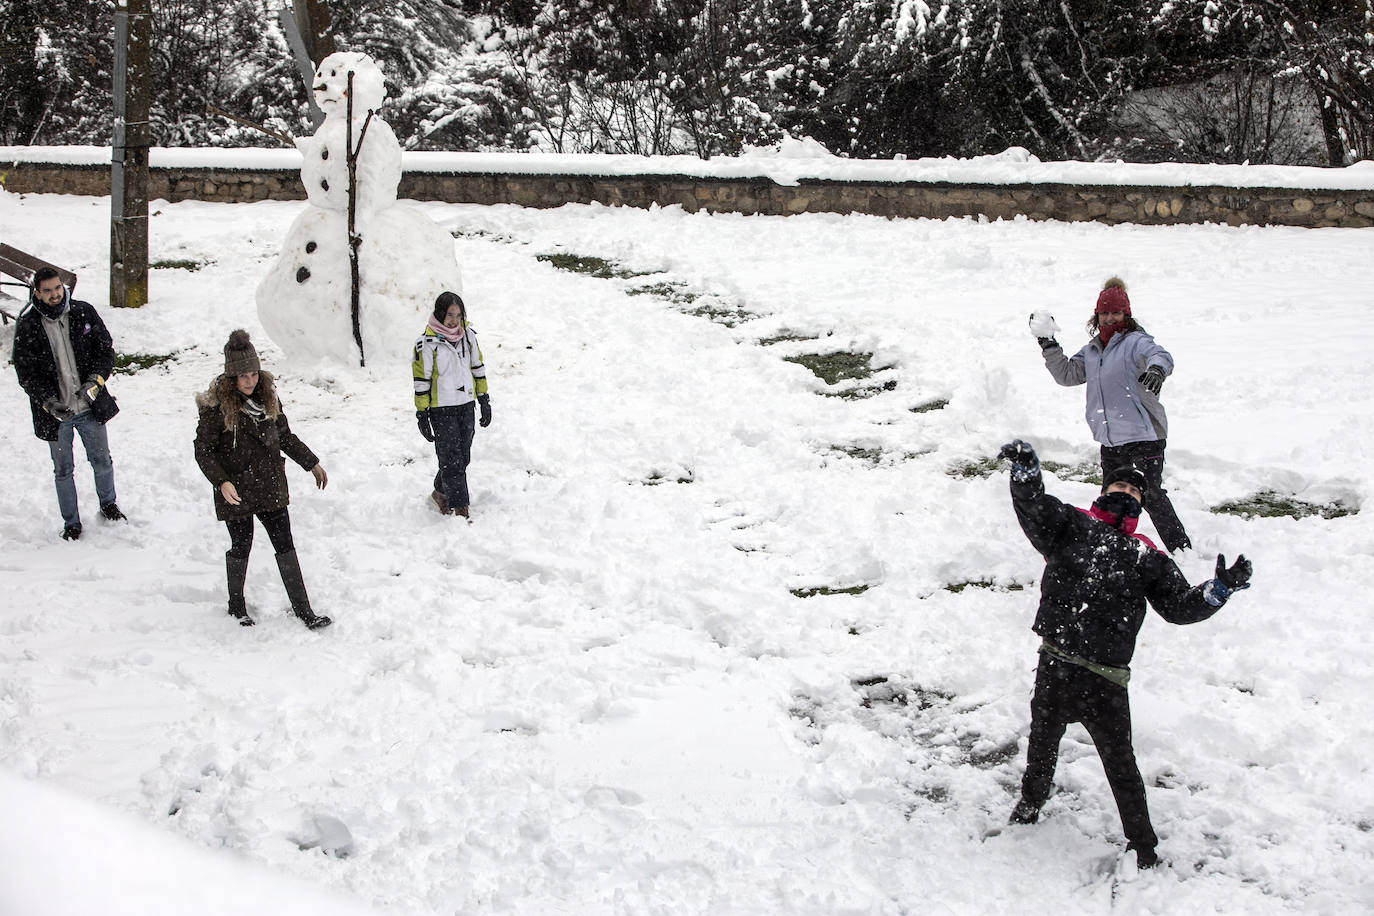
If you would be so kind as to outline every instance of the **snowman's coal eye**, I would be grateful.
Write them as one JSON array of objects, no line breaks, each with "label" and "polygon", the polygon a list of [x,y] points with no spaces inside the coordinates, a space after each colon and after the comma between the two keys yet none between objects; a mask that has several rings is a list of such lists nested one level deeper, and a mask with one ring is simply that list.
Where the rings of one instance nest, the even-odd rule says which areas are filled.
[{"label": "snowman's coal eye", "polygon": [[296,276],[297,283],[304,283],[311,275],[309,269],[303,266],[298,269]]},{"label": "snowman's coal eye", "polygon": [[305,247],[306,254],[314,253],[317,248],[317,243],[313,241],[308,241]]}]

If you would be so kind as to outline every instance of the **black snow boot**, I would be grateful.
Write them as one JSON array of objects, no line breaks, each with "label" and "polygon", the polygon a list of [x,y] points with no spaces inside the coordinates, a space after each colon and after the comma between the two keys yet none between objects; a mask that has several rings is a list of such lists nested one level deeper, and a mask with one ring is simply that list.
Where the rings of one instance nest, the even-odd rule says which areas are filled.
[{"label": "black snow boot", "polygon": [[308,628],[313,630],[329,626],[332,622],[330,617],[315,614],[312,610],[304,583],[296,551],[276,554],[276,560],[293,612]]},{"label": "black snow boot", "polygon": [[1009,818],[1009,823],[1027,825],[1037,823],[1040,812],[1039,808],[1021,799],[1017,804]]},{"label": "black snow boot", "polygon": [[228,590],[228,614],[237,619],[241,626],[253,626],[256,622],[247,614],[244,592],[244,588],[249,559],[236,557],[229,553],[225,553]]}]

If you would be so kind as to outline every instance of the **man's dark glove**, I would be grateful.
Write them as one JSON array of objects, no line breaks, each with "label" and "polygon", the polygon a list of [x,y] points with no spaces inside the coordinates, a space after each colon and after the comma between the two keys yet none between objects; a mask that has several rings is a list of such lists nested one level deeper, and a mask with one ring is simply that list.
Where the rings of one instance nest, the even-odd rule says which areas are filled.
[{"label": "man's dark glove", "polygon": [[69,408],[57,398],[50,398],[43,405],[45,411],[61,422],[65,422],[71,420],[75,415],[74,411]]},{"label": "man's dark glove", "polygon": [[1159,366],[1150,366],[1137,379],[1138,383],[1157,397],[1160,393],[1165,379],[1165,373]]},{"label": "man's dark glove", "polygon": [[483,394],[477,397],[480,412],[479,425],[484,428],[488,427],[492,420],[492,413],[490,403],[489,395]]},{"label": "man's dark glove", "polygon": [[1241,590],[1249,587],[1252,574],[1252,564],[1243,554],[1238,556],[1235,562],[1230,568],[1226,568],[1224,555],[1218,555],[1215,573],[1215,577],[1223,583],[1229,591]]},{"label": "man's dark glove", "polygon": [[1014,464],[1030,465],[1038,463],[1038,458],[1032,446],[1025,441],[1017,439],[1002,446],[998,454],[998,458],[1010,460]]},{"label": "man's dark glove", "polygon": [[998,459],[1007,459],[1012,462],[1011,475],[1014,482],[1025,482],[1038,477],[1040,470],[1038,458],[1032,446],[1027,442],[1017,439],[1002,446],[998,454]]},{"label": "man's dark glove", "polygon": [[418,428],[421,434],[428,442],[435,442],[435,435],[432,429],[430,420],[427,410],[417,410],[416,415]]},{"label": "man's dark glove", "polygon": [[1204,589],[1204,599],[1214,607],[1220,607],[1225,602],[1232,592],[1249,587],[1252,570],[1251,562],[1242,555],[1238,556],[1235,562],[1230,568],[1226,568],[1224,555],[1218,555],[1214,579],[1208,582]]}]

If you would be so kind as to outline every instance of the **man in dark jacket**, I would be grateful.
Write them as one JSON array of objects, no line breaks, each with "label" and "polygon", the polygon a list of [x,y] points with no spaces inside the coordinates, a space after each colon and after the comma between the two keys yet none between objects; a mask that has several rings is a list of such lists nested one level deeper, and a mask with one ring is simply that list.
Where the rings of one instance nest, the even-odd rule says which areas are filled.
[{"label": "man in dark jacket", "polygon": [[91,304],[71,299],[56,269],[42,268],[34,274],[30,301],[16,322],[12,359],[19,383],[30,399],[34,434],[49,443],[59,506],[64,521],[63,538],[75,541],[82,533],[74,475],[73,436],[79,433],[93,472],[102,517],[115,522],[126,518],[117,505],[113,468],[105,425],[119,410],[106,386],[114,361],[113,340]]},{"label": "man in dark jacket", "polygon": [[1102,493],[1088,511],[1072,507],[1045,493],[1038,460],[1030,444],[1017,440],[1003,447],[1000,456],[1012,461],[1010,488],[1014,509],[1025,535],[1046,560],[1034,630],[1043,639],[1031,708],[1031,727],[1020,800],[1011,816],[1012,823],[1034,823],[1051,790],[1059,743],[1069,723],[1081,721],[1096,746],[1117,805],[1128,844],[1142,868],[1156,865],[1158,840],[1150,822],[1144,786],[1133,751],[1128,690],[1129,666],[1148,603],[1166,621],[1176,624],[1196,623],[1211,617],[1234,591],[1248,587],[1252,567],[1242,554],[1229,569],[1218,555],[1215,578],[1191,588],[1174,561],[1135,531],[1146,486],[1144,474],[1130,465],[1105,473]]}]

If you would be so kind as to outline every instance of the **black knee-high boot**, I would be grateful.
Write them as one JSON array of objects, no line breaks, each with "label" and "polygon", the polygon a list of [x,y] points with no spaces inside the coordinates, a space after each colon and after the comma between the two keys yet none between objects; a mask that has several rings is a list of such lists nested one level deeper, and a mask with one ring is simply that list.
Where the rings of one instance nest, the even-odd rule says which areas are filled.
[{"label": "black knee-high boot", "polygon": [[292,551],[276,554],[276,560],[293,612],[311,630],[329,626],[332,622],[331,618],[321,615],[316,615],[312,610],[304,583],[296,551]]},{"label": "black knee-high boot", "polygon": [[241,626],[253,626],[256,622],[247,614],[244,592],[248,563],[248,559],[236,557],[231,553],[225,553],[228,597],[228,614],[237,619]]}]

